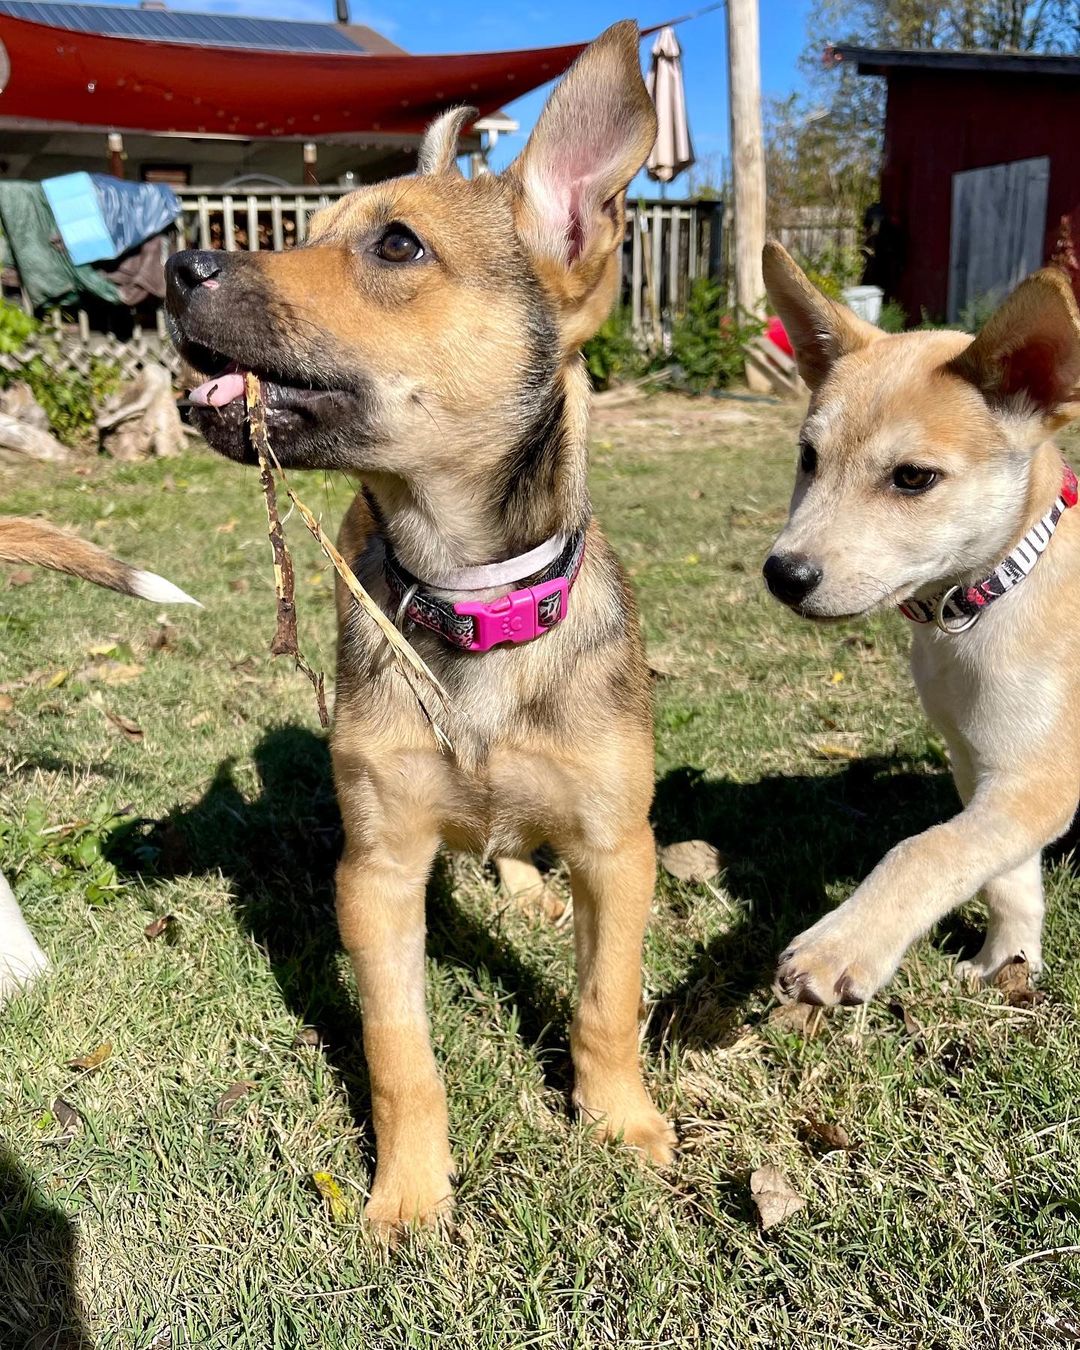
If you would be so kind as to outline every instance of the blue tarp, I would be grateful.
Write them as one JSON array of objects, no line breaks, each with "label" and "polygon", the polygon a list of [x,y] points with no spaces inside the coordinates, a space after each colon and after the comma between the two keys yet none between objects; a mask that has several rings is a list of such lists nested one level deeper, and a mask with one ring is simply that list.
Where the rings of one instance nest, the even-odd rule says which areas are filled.
[{"label": "blue tarp", "polygon": [[104,174],[75,173],[44,180],[42,186],[71,261],[76,265],[116,258],[169,227],[181,212],[180,203],[172,189],[164,185],[126,181]]}]

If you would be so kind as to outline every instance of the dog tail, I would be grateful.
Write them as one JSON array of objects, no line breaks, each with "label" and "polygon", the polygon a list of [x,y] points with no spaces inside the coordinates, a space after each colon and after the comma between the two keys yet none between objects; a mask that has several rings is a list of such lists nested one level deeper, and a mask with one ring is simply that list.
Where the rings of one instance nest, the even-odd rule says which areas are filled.
[{"label": "dog tail", "polygon": [[32,564],[73,575],[110,589],[157,603],[201,604],[167,579],[154,573],[136,568],[110,556],[98,547],[67,531],[41,520],[0,516],[0,561]]}]

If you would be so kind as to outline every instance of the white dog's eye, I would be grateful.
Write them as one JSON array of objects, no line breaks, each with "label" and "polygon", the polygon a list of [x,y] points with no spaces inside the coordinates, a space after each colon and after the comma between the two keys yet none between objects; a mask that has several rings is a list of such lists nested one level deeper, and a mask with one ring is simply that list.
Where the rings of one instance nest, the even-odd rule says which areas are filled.
[{"label": "white dog's eye", "polygon": [[801,441],[800,446],[799,467],[804,472],[811,475],[816,471],[818,455],[815,447],[807,441]]},{"label": "white dog's eye", "polygon": [[936,482],[938,475],[935,470],[910,464],[900,464],[893,470],[892,479],[893,486],[902,492],[909,494],[917,494],[925,491]]}]

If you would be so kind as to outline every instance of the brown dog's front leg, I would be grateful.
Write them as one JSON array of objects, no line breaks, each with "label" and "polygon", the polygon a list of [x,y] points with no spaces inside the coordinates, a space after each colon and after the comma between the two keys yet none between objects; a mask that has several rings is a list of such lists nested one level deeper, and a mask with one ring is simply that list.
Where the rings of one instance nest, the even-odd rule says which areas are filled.
[{"label": "brown dog's front leg", "polygon": [[426,883],[438,837],[422,834],[389,850],[356,848],[348,842],[337,875],[337,909],[343,943],[353,962],[361,1001],[364,1045],[370,1080],[377,1153],[376,1171],[365,1213],[371,1225],[385,1230],[411,1222],[430,1224],[451,1208],[453,1165],[449,1146],[446,1098],[431,1048],[425,996],[424,948],[425,944],[424,900]]},{"label": "brown dog's front leg", "polygon": [[[1052,771],[1025,777],[987,778],[974,793],[966,809],[951,820],[896,845],[846,902],[800,935],[780,957],[776,984],[783,995],[815,1004],[854,1004],[866,1001],[893,975],[907,948],[945,914],[996,879],[1010,878],[1067,828],[1077,801],[1077,783],[1074,766],[1058,763]],[[1041,908],[1033,933],[1041,926]],[[1026,954],[1037,961],[1037,951]]]},{"label": "brown dog's front leg", "polygon": [[584,850],[570,860],[579,992],[578,1008],[570,1031],[576,1081],[574,1101],[585,1118],[596,1121],[602,1137],[620,1137],[662,1165],[670,1161],[676,1136],[669,1122],[655,1109],[642,1082],[639,1064],[638,1025],[641,991],[641,964],[643,937],[655,886],[655,848],[649,825],[644,824],[613,850]]}]

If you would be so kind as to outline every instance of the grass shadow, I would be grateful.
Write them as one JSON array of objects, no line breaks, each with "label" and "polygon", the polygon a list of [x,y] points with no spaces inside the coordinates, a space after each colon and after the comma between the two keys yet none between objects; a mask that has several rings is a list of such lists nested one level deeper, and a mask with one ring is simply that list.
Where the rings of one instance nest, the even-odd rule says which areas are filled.
[{"label": "grass shadow", "polygon": [[4,1143],[0,1141],[0,1345],[20,1350],[93,1350],[74,1288],[73,1264],[75,1236],[70,1222],[58,1207],[50,1203]]},{"label": "grass shadow", "polygon": [[709,778],[699,769],[684,765],[669,772],[657,784],[653,818],[659,844],[697,837],[713,843],[725,858],[724,886],[747,917],[701,948],[680,984],[660,997],[662,1015],[652,1018],[659,1037],[676,1029],[684,1046],[721,1045],[742,1022],[747,999],[770,984],[777,955],[788,941],[830,907],[827,891],[836,884],[855,886],[893,844],[953,814],[958,806],[950,775],[943,771],[927,772],[908,760],[881,757],[852,761],[830,775],[772,775],[748,784]]}]

